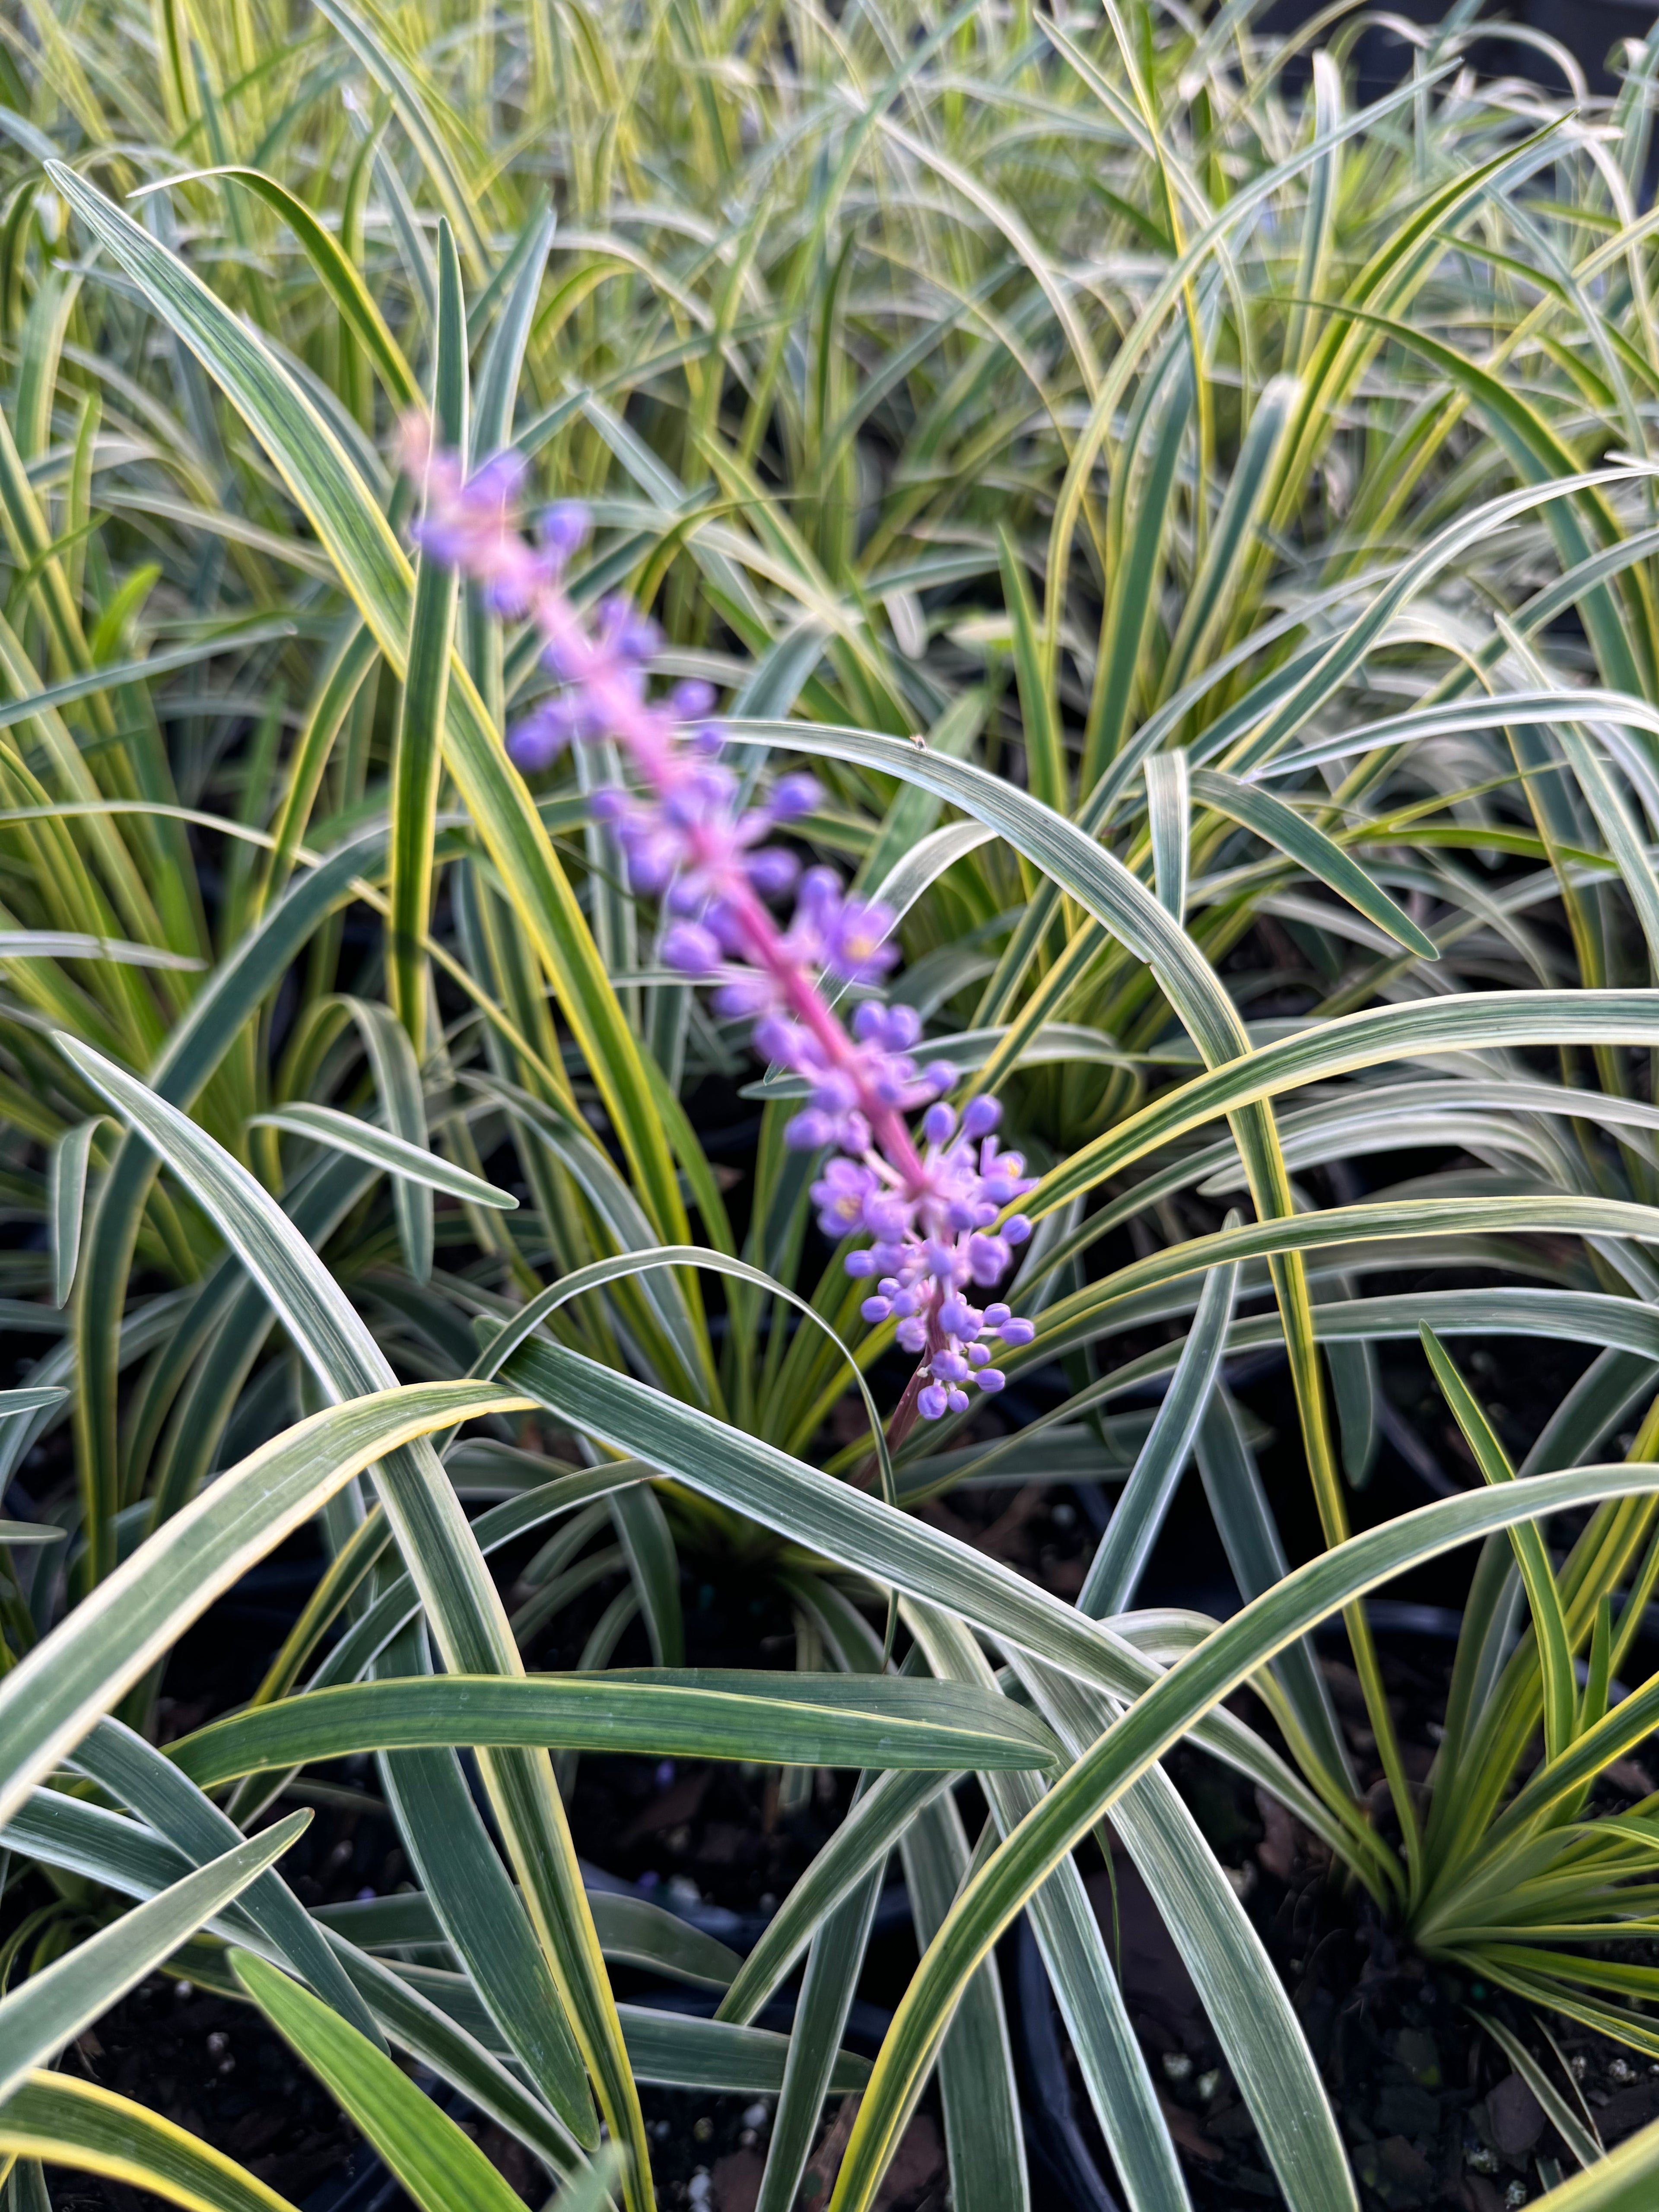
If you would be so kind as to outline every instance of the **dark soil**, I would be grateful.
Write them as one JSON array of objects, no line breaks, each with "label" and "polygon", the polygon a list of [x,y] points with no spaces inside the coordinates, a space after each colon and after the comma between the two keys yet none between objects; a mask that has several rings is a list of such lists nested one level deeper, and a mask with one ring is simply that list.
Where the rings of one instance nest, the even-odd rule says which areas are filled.
[{"label": "dark soil", "polygon": [[[86,2078],[145,2106],[234,2158],[292,2203],[330,2212],[410,2212],[401,2193],[377,2191],[380,2163],[314,2077],[252,2006],[160,1973],[149,1978],[81,2037],[63,2063]],[[408,1872],[386,1813],[366,1791],[358,1808],[342,1791],[314,1808],[313,1822],[283,1860],[283,1873],[303,1903],[313,1906],[396,1887]],[[52,2202],[64,2212],[106,2204],[121,2212],[155,2202],[116,2182],[51,2169]],[[173,1705],[166,1715],[174,1734],[198,1723],[196,1711]],[[292,1808],[279,1803],[268,1818]]]},{"label": "dark soil", "polygon": [[[297,2205],[358,2160],[360,2138],[314,2078],[249,2007],[158,1976],[146,1982],[78,2040],[64,2067],[151,2108],[233,2157],[278,2193]],[[118,2183],[54,2171],[52,2199],[63,2212],[86,2205],[113,2204],[122,2212],[140,2200]]]}]

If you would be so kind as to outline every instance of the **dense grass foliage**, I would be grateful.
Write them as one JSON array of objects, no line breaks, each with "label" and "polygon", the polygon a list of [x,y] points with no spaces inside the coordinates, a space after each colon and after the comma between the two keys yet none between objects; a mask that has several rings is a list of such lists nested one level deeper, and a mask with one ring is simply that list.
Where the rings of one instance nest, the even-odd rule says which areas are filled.
[{"label": "dense grass foliage", "polygon": [[[19,1388],[2,1401],[0,2146],[13,2198],[39,2203],[36,2160],[78,2165],[222,2212],[281,2200],[176,2126],[54,2069],[56,2055],[157,1966],[247,1995],[325,2081],[428,2212],[504,2202],[505,2185],[396,2060],[414,2058],[515,2139],[577,2208],[651,2203],[638,2080],[777,2094],[761,2204],[789,2212],[827,2097],[869,2081],[833,2199],[863,2212],[935,2065],[959,2212],[1029,2201],[1002,1996],[990,1947],[1027,1910],[1131,2212],[1175,2212],[1188,2185],[1073,1852],[1108,1814],[1165,1912],[1291,2212],[1358,2206],[1316,2065],[1265,1948],[1159,1763],[1184,1738],[1279,1796],[1425,1955],[1659,2054],[1650,1933],[1659,1817],[1595,1817],[1609,1766],[1650,1731],[1659,1685],[1632,1682],[1658,1576],[1659,392],[1653,216],[1647,212],[1657,40],[1617,56],[1620,90],[1592,100],[1569,58],[1533,41],[1561,94],[1476,75],[1455,21],[1401,47],[1401,82],[1356,106],[1359,25],[1336,10],[1269,40],[1226,8],[580,1],[490,11],[371,0],[30,0],[0,25],[0,1255]],[[512,446],[539,495],[586,502],[594,528],[567,577],[588,609],[624,591],[661,629],[653,684],[716,687],[729,758],[757,790],[807,757],[823,787],[790,836],[900,917],[890,984],[1037,1176],[1007,1297],[1037,1324],[1004,1397],[915,1427],[891,1322],[866,1323],[860,1289],[811,1221],[799,1088],[667,961],[611,829],[589,805],[620,772],[603,743],[526,779],[502,739],[552,684],[538,641],[434,559],[413,556],[397,426],[413,410],[476,465]],[[684,1925],[641,1901],[587,1895],[565,1801],[578,1752],[734,1759],[862,1777],[854,1806],[755,1949],[694,1955]],[[416,1881],[349,1930],[307,1912],[277,1863],[295,1825],[263,1818],[299,1767],[376,1753]],[[314,1527],[325,1564],[250,1703],[155,1749],[170,1652],[248,1569]],[[1410,1781],[1361,1600],[1392,1577],[1480,1538],[1438,1763]],[[1113,1485],[1117,1498],[1081,1603],[1070,1605],[914,1510],[972,1481]],[[1377,1346],[1413,1344],[1466,1440],[1468,1493],[1377,1520],[1355,1510],[1386,1433]],[[796,1634],[793,1673],[687,1668],[682,1579],[738,1560]],[[1227,1380],[1244,1357],[1279,1352],[1322,1550],[1292,1571]],[[1195,1454],[1206,1507],[1246,1604],[1224,1629],[1190,1613],[1135,1611],[1147,1561]],[[840,2049],[888,1856],[902,1853],[925,1954],[872,2070]],[[1462,1377],[1458,1340],[1558,1340],[1589,1362],[1534,1431],[1481,1407]],[[1383,1786],[1365,1795],[1305,1638],[1340,1612],[1367,1705]],[[1550,2200],[1563,2211],[1641,2201],[1659,2146],[1638,2136]],[[725,1988],[712,2021],[613,1995],[611,1965]],[[607,1599],[560,1673],[526,1672],[522,1651],[588,1591]],[[750,2025],[805,1959],[787,2044]],[[945,1778],[972,1775],[992,1813],[975,1850]],[[1249,1680],[1269,1717],[1248,1726],[1222,1700]]]}]

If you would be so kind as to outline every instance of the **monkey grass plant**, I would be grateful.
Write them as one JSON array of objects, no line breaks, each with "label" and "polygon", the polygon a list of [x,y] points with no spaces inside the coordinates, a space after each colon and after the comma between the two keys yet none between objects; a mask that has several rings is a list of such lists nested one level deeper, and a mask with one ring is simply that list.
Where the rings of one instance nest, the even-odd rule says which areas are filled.
[{"label": "monkey grass plant", "polygon": [[[1218,1860],[1158,1762],[1190,1741],[1280,1797],[1426,1950],[1644,2048],[1649,1814],[1587,1794],[1648,1718],[1632,1672],[1653,1569],[1649,1427],[1622,1465],[1600,1455],[1659,1389],[1654,1291],[1659,682],[1649,149],[1655,49],[1629,46],[1608,104],[1474,78],[1459,22],[1422,32],[1408,82],[1356,108],[1345,18],[1273,41],[1246,15],[646,4],[634,10],[123,6],[30,7],[0,27],[0,1049],[9,1322],[51,1340],[9,1401],[0,1781],[7,1857],[0,2154],[33,2208],[42,2161],[79,2165],[189,2205],[273,2212],[273,2191],[168,2122],[52,2061],[153,1966],[250,1997],[317,2069],[428,2212],[504,2201],[493,2171],[401,2070],[412,2059],[518,2140],[568,2205],[652,2201],[641,2082],[775,2096],[761,2205],[793,2206],[827,2095],[864,2091],[834,2203],[861,2212],[935,2070],[957,2206],[999,2212],[1030,2200],[994,1941],[1028,1911],[1127,2205],[1175,2212],[1190,2191],[1073,1853],[1107,1818],[1160,1904],[1292,2212],[1358,2204],[1343,2142],[1295,2014]],[[744,1959],[640,1899],[586,1892],[558,1778],[592,1750],[856,1770],[853,1808]],[[249,1704],[157,1750],[167,1654],[253,1562],[311,1524],[324,1571]],[[1362,1601],[1395,1575],[1480,1541],[1446,1740],[1425,1796],[1407,1782]],[[369,1753],[415,1887],[331,1916],[284,1881],[282,1791],[300,1766]],[[1079,1603],[1065,1603],[915,1515],[923,1498],[993,1478],[1121,1486]],[[1487,1484],[1350,1534],[1385,1431],[1376,1346],[1420,1327]],[[799,1627],[796,1671],[688,1669],[680,1573],[714,1555],[769,1579]],[[1468,1337],[1594,1347],[1515,1474],[1437,1345]],[[1291,1570],[1224,1376],[1263,1350],[1284,1354],[1324,1550]],[[509,479],[562,506],[529,590],[497,592],[432,508],[510,448]],[[1245,1606],[1225,1625],[1135,1606],[1139,1581],[1193,1455]],[[901,1852],[923,1955],[874,2067],[841,2045],[886,1865]],[[1305,1638],[1345,1620],[1394,1807],[1370,1817]],[[780,853],[725,909],[676,841],[732,800]],[[1564,2211],[1644,2201],[1659,2143],[1600,2147],[1562,2106],[1583,2172],[1554,2194]],[[718,724],[726,783],[641,774],[680,725]],[[717,1992],[713,2021],[617,2002],[613,1966]],[[732,1177],[711,1099],[738,1089],[759,1127]],[[432,417],[450,476],[398,469],[410,413]],[[578,1619],[579,1665],[536,1672],[537,1637]],[[994,1154],[939,1169],[998,1101]],[[993,1816],[972,1843],[951,1784],[969,1773]],[[789,2036],[754,2021],[800,1967]],[[1253,1729],[1223,1701],[1249,1680],[1274,1723]],[[537,1546],[509,1613],[494,1570]],[[1163,1386],[1150,1432],[1116,1402]]]}]

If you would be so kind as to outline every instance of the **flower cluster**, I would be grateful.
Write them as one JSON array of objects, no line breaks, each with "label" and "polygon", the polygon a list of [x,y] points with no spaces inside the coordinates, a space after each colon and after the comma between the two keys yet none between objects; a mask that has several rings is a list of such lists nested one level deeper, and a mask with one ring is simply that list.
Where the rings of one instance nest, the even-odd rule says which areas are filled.
[{"label": "flower cluster", "polygon": [[[1006,1209],[1034,1185],[1018,1153],[998,1150],[996,1102],[975,1097],[958,1117],[941,1097],[957,1079],[949,1062],[916,1063],[921,1021],[910,1007],[865,1001],[845,1028],[819,987],[821,973],[862,987],[878,985],[896,960],[891,909],[848,894],[830,868],[802,868],[788,848],[764,841],[817,805],[820,787],[808,773],[786,774],[758,803],[742,805],[737,777],[717,758],[722,744],[708,684],[685,681],[654,702],[647,696],[647,672],[660,642],[653,625],[619,594],[585,614],[562,588],[565,567],[587,532],[586,512],[568,501],[548,510],[535,544],[520,535],[513,515],[526,471],[517,454],[501,454],[466,477],[458,455],[434,450],[423,417],[404,423],[404,465],[426,495],[415,538],[427,556],[464,572],[496,613],[536,623],[556,688],[508,733],[509,751],[526,770],[548,767],[573,740],[612,739],[629,761],[636,787],[597,792],[592,809],[617,837],[634,889],[662,902],[661,959],[682,975],[715,984],[715,1008],[725,1017],[753,1020],[758,1048],[808,1084],[808,1102],[787,1125],[787,1141],[799,1149],[834,1152],[811,1193],[826,1236],[870,1237],[845,1260],[850,1276],[876,1280],[861,1311],[872,1325],[896,1316],[898,1343],[920,1359],[915,1404],[924,1419],[967,1408],[967,1383],[994,1393],[1005,1383],[988,1339],[1018,1346],[1035,1332],[1000,1302],[976,1309],[965,1292],[994,1286],[1030,1224]],[[770,906],[793,894],[793,914],[781,925]],[[906,1116],[924,1108],[918,1139]]]},{"label": "flower cluster", "polygon": [[920,1172],[902,1178],[878,1157],[831,1159],[811,1194],[826,1235],[868,1234],[874,1242],[849,1254],[845,1264],[853,1277],[876,1279],[875,1292],[860,1305],[863,1318],[873,1324],[897,1317],[896,1340],[908,1352],[927,1355],[927,1382],[916,1402],[925,1419],[967,1408],[966,1382],[992,1393],[1005,1387],[986,1336],[1018,1346],[1031,1341],[1034,1328],[1000,1302],[976,1309],[964,1294],[968,1287],[993,1287],[1010,1264],[1012,1249],[1030,1234],[1030,1223],[1016,1213],[996,1225],[1005,1206],[1035,1187],[1019,1153],[1000,1151],[994,1133],[1000,1112],[994,1099],[981,1097],[969,1101],[960,1121],[942,1099],[929,1105],[922,1118]]}]

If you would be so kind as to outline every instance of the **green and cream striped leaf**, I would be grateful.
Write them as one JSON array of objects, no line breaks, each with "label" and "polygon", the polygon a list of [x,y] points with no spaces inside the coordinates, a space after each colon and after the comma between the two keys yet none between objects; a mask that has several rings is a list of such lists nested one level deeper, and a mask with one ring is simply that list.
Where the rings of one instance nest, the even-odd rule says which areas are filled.
[{"label": "green and cream striped leaf", "polygon": [[280,1436],[222,1476],[101,1582],[54,1631],[0,1680],[0,1818],[9,1815],[192,1621],[349,1480],[398,1445],[477,1413],[521,1405],[519,1395],[470,1382],[392,1387],[327,1409]]},{"label": "green and cream striped leaf", "polygon": [[63,2073],[35,2071],[0,2106],[0,2151],[13,2157],[33,2159],[98,2176],[161,2197],[191,2212],[295,2212],[289,2202],[200,2138],[133,2101]]},{"label": "green and cream striped leaf", "polygon": [[916,2084],[949,2023],[960,1990],[998,1936],[1051,1870],[1155,1760],[1249,1674],[1318,1622],[1396,1574],[1486,1534],[1577,1505],[1650,1493],[1656,1478],[1651,1467],[1582,1468],[1437,1502],[1346,1540],[1293,1573],[1206,1638],[1143,1694],[1048,1793],[967,1886],[901,2001],[854,2128],[832,2201],[834,2212],[867,2212]]},{"label": "green and cream striped leaf", "polygon": [[302,1810],[232,1849],[138,1906],[14,1988],[0,2002],[0,2103],[22,2083],[32,2069],[56,2057],[60,2049],[156,1967],[286,1850],[309,1823],[311,1814]]},{"label": "green and cream striped leaf", "polygon": [[1057,1754],[1047,1729],[996,1698],[896,1679],[768,1674],[765,1670],[658,1669],[522,1677],[427,1675],[323,1689],[253,1709],[208,1727],[170,1747],[169,1756],[204,1790],[252,1772],[374,1751],[459,1744],[572,1747],[812,1766],[916,1767],[934,1770],[1049,1765]]},{"label": "green and cream striped leaf", "polygon": [[509,1212],[518,1207],[518,1199],[425,1149],[349,1113],[321,1105],[297,1103],[252,1116],[249,1126],[272,1127],[352,1156],[391,1174],[472,1204]]},{"label": "green and cream striped leaf", "polygon": [[255,2002],[359,2127],[423,2212],[510,2212],[521,2200],[477,2144],[387,2057],[279,1969],[249,1952],[231,1953],[231,1968]]},{"label": "green and cream striped leaf", "polygon": [[[336,1396],[394,1378],[371,1333],[270,1194],[236,1162],[183,1114],[95,1054],[64,1039],[59,1048],[158,1153],[193,1195],[260,1285],[323,1389]],[[545,1753],[492,1748],[479,1757],[510,1857],[614,2133],[629,2143],[640,2173],[648,2171],[643,2124],[575,1856]],[[431,1447],[407,1445],[378,1461],[377,1486],[447,1672],[519,1676],[523,1668],[505,1611],[455,1493]],[[589,2114],[574,2107],[560,2113],[580,2141],[595,2140]],[[20,1670],[0,1684],[0,1700]]]}]

